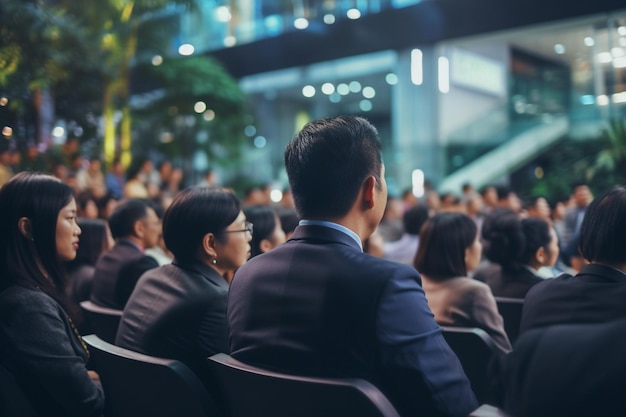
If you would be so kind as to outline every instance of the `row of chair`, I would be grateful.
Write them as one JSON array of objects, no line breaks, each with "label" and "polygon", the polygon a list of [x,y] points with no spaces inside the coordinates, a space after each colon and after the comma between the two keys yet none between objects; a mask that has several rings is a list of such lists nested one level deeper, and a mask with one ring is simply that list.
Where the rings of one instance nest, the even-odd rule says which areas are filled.
[{"label": "row of chair", "polygon": [[[246,417],[261,416],[284,417],[342,417],[349,416],[372,417],[400,417],[394,407],[380,391],[370,383],[361,379],[317,378],[290,375],[269,371],[245,364],[223,353],[208,358],[208,371],[214,382],[214,388],[210,394],[201,381],[180,361],[151,357],[114,346],[93,335],[89,335],[84,338],[92,353],[91,359],[93,367],[99,372],[106,393],[106,417],[128,417],[141,415],[163,417],[183,415],[187,417]],[[494,407],[484,405],[469,416],[474,417],[505,417],[504,413]]]},{"label": "row of chair", "polygon": [[[443,327],[443,333],[447,342],[459,358],[474,391],[481,402],[487,401],[490,381],[488,373],[489,363],[498,350],[489,335],[484,331],[477,328]],[[88,301],[83,301],[81,306],[95,334],[105,342],[114,343],[115,336],[122,312],[98,306]],[[496,298],[497,305],[504,319],[506,331],[512,343],[517,338],[523,300],[504,298]]]}]

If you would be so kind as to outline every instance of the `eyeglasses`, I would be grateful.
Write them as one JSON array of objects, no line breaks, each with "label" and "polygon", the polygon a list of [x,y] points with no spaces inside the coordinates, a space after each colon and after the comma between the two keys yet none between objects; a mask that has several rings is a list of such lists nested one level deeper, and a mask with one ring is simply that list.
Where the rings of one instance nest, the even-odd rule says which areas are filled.
[{"label": "eyeglasses", "polygon": [[226,230],[225,233],[229,233],[242,232],[249,233],[251,237],[253,233],[253,225],[251,222],[247,222],[245,223],[245,227],[244,229],[232,230]]}]

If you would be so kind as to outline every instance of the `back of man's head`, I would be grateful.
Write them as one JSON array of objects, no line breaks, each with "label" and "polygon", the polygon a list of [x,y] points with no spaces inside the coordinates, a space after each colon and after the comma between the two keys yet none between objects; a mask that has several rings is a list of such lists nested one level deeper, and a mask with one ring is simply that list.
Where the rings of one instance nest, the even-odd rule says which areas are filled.
[{"label": "back of man's head", "polygon": [[581,227],[579,249],[584,258],[591,262],[606,264],[617,267],[626,267],[626,252],[621,244],[626,234],[626,187],[620,186],[610,190],[591,202],[586,211]]},{"label": "back of man's head", "polygon": [[129,199],[125,200],[122,200],[115,208],[109,219],[109,225],[113,239],[117,239],[132,236],[134,232],[134,225],[136,221],[144,218],[147,214],[148,203],[146,201],[139,199]]},{"label": "back of man's head", "polygon": [[286,147],[285,154],[285,164],[297,211],[302,218],[315,219],[331,219],[341,217],[348,213],[354,203],[363,182],[368,176],[374,176],[377,180],[377,186],[381,186],[380,176],[382,164],[381,155],[381,145],[376,128],[363,118],[352,116],[341,116],[330,118],[318,119],[307,124]]},{"label": "back of man's head", "polygon": [[403,217],[403,223],[406,234],[419,235],[421,229],[423,225],[429,217],[429,212],[427,207],[422,205],[418,205],[410,208],[405,211]]}]

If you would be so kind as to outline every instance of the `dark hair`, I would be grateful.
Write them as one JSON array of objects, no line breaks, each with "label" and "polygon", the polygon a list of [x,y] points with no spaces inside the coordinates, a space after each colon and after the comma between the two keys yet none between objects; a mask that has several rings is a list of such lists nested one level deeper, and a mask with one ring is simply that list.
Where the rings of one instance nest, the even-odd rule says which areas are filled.
[{"label": "dark hair", "polygon": [[421,230],[418,248],[414,261],[415,268],[421,273],[432,279],[441,280],[468,275],[465,260],[465,250],[472,245],[477,236],[477,227],[473,220],[467,215],[458,213],[439,213],[425,222]]},{"label": "dark hair", "polygon": [[261,206],[257,205],[244,208],[244,212],[248,221],[254,225],[254,231],[251,242],[250,240],[251,250],[251,258],[262,253],[260,246],[261,241],[265,239],[271,239],[274,230],[276,226],[280,221],[275,210],[271,207],[267,206]]},{"label": "dark hair", "polygon": [[296,227],[297,227],[300,220],[296,211],[294,208],[281,208],[278,212],[279,217],[283,231],[287,236],[295,231]]},{"label": "dark hair", "polygon": [[345,215],[350,209],[364,180],[371,175],[375,177],[379,187],[382,163],[381,154],[381,145],[376,128],[363,118],[352,116],[338,116],[340,117],[318,119],[307,124],[286,147],[284,159],[295,204],[299,214],[304,218],[319,219],[335,218]]},{"label": "dark hair", "polygon": [[[5,288],[13,284],[18,284],[33,288],[39,288],[56,300],[64,307],[67,313],[71,314],[73,310],[64,297],[64,290],[66,275],[63,263],[58,259],[56,244],[56,231],[59,212],[74,198],[72,188],[53,177],[41,173],[23,172],[16,175],[0,189],[0,287]],[[19,231],[18,223],[21,217],[29,218],[32,232],[31,238],[25,236]],[[48,277],[41,271],[38,265],[42,266]]]},{"label": "dark hair", "polygon": [[424,206],[419,205],[410,208],[405,211],[403,215],[403,224],[405,232],[412,235],[419,235],[421,229],[423,225],[427,220],[429,216],[429,212],[428,208]]},{"label": "dark hair", "polygon": [[213,233],[218,240],[222,241],[226,240],[226,236],[223,232],[237,217],[241,211],[241,203],[234,194],[227,190],[204,187],[190,187],[178,193],[165,213],[163,220],[163,236],[166,246],[174,255],[177,261],[187,263],[197,259],[198,249],[202,245],[202,240],[207,233]]},{"label": "dark hair", "polygon": [[80,242],[77,252],[76,258],[67,264],[69,269],[86,264],[94,267],[99,257],[106,249],[108,243],[107,228],[107,223],[101,219],[80,218],[76,221],[81,229]]},{"label": "dark hair", "polygon": [[523,253],[525,244],[525,238],[521,223],[518,217],[512,210],[505,208],[500,208],[487,215],[482,225],[483,251],[486,257],[491,261],[500,265],[505,268],[514,268],[517,264]]},{"label": "dark hair", "polygon": [[613,266],[626,264],[626,252],[619,242],[623,241],[626,234],[626,187],[620,186],[607,191],[599,197],[595,198],[587,208],[581,227],[579,250],[583,257],[590,262],[607,264]]},{"label": "dark hair", "polygon": [[507,198],[513,193],[512,189],[508,186],[504,185],[498,185],[494,187],[496,191],[498,198],[498,200],[503,200]]},{"label": "dark hair", "polygon": [[149,206],[147,201],[140,199],[127,199],[125,200],[121,200],[114,210],[109,219],[109,225],[113,238],[116,239],[130,236],[134,234],[134,225],[136,221],[142,219],[147,216],[147,210]]},{"label": "dark hair", "polygon": [[539,218],[532,217],[521,220],[521,224],[524,237],[524,244],[520,259],[521,263],[525,264],[529,264],[534,257],[539,248],[546,248],[551,241],[550,226],[545,220]]},{"label": "dark hair", "polygon": [[485,256],[491,261],[496,263],[507,269],[517,269],[524,265],[528,265],[539,248],[548,246],[552,238],[550,231],[550,225],[543,219],[532,217],[520,220],[516,214],[509,209],[497,209],[486,217],[482,227],[482,233]]}]

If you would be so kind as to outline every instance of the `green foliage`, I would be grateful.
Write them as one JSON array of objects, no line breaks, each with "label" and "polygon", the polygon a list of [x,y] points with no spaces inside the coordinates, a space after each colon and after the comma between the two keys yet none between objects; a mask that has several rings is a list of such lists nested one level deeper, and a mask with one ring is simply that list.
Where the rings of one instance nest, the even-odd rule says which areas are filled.
[{"label": "green foliage", "polygon": [[[523,168],[514,175],[516,187],[522,195],[545,196],[551,201],[569,195],[573,184],[579,182],[586,182],[594,193],[598,193],[620,184],[626,184],[626,129],[623,120],[615,119],[607,122],[608,125],[600,136],[589,138],[583,141],[576,141],[566,138],[562,140],[530,164]],[[539,180],[534,175],[535,167],[542,167],[544,174]]]},{"label": "green foliage", "polygon": [[[138,76],[151,84],[159,86],[161,96],[142,105],[133,112],[141,139],[139,152],[145,152],[148,148],[157,146],[165,153],[172,156],[190,157],[196,149],[204,149],[213,165],[231,167],[238,163],[245,138],[244,133],[244,110],[245,97],[238,84],[216,61],[207,56],[195,56],[186,58],[165,59],[160,66],[144,65],[135,69]],[[193,106],[198,102],[205,102],[207,109],[205,113],[196,113]],[[197,142],[196,138],[200,131],[206,137],[206,141]],[[170,140],[160,141],[166,136]]]}]

